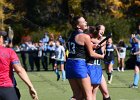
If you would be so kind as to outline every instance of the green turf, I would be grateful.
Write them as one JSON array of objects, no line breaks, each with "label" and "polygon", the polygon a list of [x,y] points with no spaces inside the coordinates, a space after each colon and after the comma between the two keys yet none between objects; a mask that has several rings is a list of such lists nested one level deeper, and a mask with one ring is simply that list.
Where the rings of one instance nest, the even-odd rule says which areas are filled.
[{"label": "green turf", "polygon": [[[40,100],[69,100],[69,99],[72,95],[72,93],[69,84],[67,80],[65,81],[61,81],[63,80],[56,81],[56,77],[53,71],[44,71],[40,72],[28,72],[28,74],[38,93],[39,99]],[[133,70],[127,70],[124,72],[117,72],[116,69],[113,73],[113,83],[108,85],[109,90],[112,100],[140,100],[140,88],[136,89],[128,88],[129,84],[132,83],[133,79]],[[20,90],[21,94],[22,95],[21,100],[32,100],[29,94],[28,89],[18,76],[15,74],[17,81],[18,86]],[[97,100],[102,100],[102,97],[100,92],[98,89]],[[104,72],[104,74],[106,78],[106,74]]]}]

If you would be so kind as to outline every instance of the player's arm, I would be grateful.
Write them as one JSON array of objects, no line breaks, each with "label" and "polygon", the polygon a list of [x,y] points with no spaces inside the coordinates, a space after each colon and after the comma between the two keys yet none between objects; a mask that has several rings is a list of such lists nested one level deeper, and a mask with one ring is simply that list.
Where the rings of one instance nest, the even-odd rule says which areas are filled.
[{"label": "player's arm", "polygon": [[118,60],[119,63],[120,61],[120,56],[117,48],[114,44],[113,46],[117,54]]},{"label": "player's arm", "polygon": [[140,53],[140,44],[138,44],[139,51],[138,49],[138,51],[133,53],[132,55],[139,55]]},{"label": "player's arm", "polygon": [[64,46],[62,46],[62,50],[64,57],[64,61],[66,61],[66,54]]},{"label": "player's arm", "polygon": [[94,38],[91,38],[91,44],[93,49],[97,49],[98,47],[97,46],[100,41]]},{"label": "player's arm", "polygon": [[16,72],[21,79],[25,82],[29,89],[29,91],[31,95],[34,100],[38,100],[37,92],[35,90],[26,72],[23,67],[22,67],[20,63],[15,63],[17,64],[13,64],[13,67]]},{"label": "player's arm", "polygon": [[98,44],[100,41],[94,38],[91,38],[91,42],[95,44]]},{"label": "player's arm", "polygon": [[18,57],[16,53],[11,49],[9,49],[10,56],[9,60],[10,58],[11,64],[12,66],[20,78],[25,82],[29,89],[30,94],[34,100],[38,100],[37,92],[35,90],[32,83],[31,82],[26,72],[22,66],[21,65]]},{"label": "player's arm", "polygon": [[140,51],[136,52],[131,55],[136,55],[140,54]]}]

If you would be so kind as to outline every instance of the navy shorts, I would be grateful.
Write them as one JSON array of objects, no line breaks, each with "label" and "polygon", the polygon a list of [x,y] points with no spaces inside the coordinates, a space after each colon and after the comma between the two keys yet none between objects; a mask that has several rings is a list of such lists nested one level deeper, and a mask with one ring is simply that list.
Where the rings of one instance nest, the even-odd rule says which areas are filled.
[{"label": "navy shorts", "polygon": [[66,64],[66,78],[69,79],[79,79],[86,78],[88,76],[88,72],[85,59],[67,59]]},{"label": "navy shorts", "polygon": [[64,61],[59,61],[55,60],[55,64],[59,65],[64,64]]},{"label": "navy shorts", "polygon": [[135,65],[136,63],[136,66],[140,67],[140,62],[136,61]]},{"label": "navy shorts", "polygon": [[110,64],[114,64],[114,60],[110,60],[112,61],[105,61],[104,63],[108,65]]},{"label": "navy shorts", "polygon": [[88,72],[89,78],[90,76],[91,83],[92,85],[97,84],[101,84],[102,74],[102,66],[101,65],[87,64]]},{"label": "navy shorts", "polygon": [[14,87],[0,87],[0,100],[19,100],[17,96],[16,91]]}]

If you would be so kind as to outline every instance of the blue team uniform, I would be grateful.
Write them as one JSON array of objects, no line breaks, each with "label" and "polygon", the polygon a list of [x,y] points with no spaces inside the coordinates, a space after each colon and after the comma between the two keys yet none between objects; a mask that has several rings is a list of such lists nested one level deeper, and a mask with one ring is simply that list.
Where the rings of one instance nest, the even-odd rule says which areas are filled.
[{"label": "blue team uniform", "polygon": [[113,44],[109,45],[107,43],[106,48],[106,54],[104,58],[104,63],[107,64],[114,64],[114,48]]},{"label": "blue team uniform", "polygon": [[75,36],[79,34],[83,34],[85,33],[78,31],[80,30],[77,30],[73,32],[70,37],[67,44],[67,49],[68,47],[69,53],[68,58],[66,62],[66,78],[69,79],[77,79],[85,78],[89,75],[88,74],[86,63],[86,59],[85,61],[86,57],[86,53],[87,51],[85,46],[77,44],[75,40]]},{"label": "blue team uniform", "polygon": [[[101,59],[96,59],[89,56],[87,60],[87,63],[88,73],[91,80],[91,83],[92,85],[97,84],[101,84],[102,74],[102,68],[101,63]],[[101,50],[98,50],[97,53],[102,54]]]}]

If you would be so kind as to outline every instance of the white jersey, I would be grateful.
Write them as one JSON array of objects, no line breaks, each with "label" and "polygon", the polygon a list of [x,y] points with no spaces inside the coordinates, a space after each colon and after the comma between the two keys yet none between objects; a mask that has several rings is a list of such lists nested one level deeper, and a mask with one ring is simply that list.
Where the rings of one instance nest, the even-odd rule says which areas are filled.
[{"label": "white jersey", "polygon": [[55,54],[55,59],[58,61],[65,61],[65,48],[63,46],[59,46],[57,47],[56,45]]},{"label": "white jersey", "polygon": [[126,48],[124,47],[119,47],[119,51],[118,49],[120,57],[121,58],[125,58],[126,54]]}]

